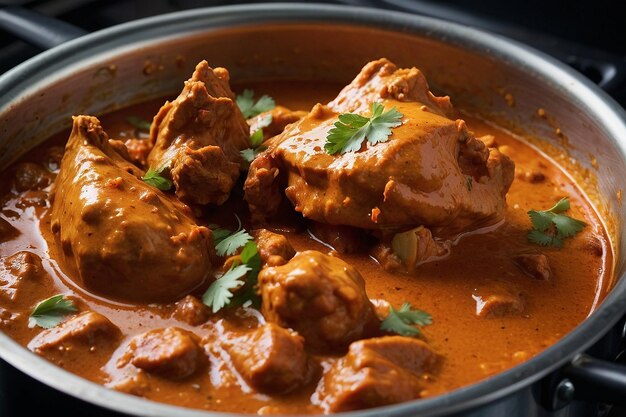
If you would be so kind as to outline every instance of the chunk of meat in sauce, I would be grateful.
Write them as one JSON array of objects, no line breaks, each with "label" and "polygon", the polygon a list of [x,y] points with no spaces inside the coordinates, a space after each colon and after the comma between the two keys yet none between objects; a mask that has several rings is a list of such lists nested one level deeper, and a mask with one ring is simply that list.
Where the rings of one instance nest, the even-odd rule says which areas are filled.
[{"label": "chunk of meat in sauce", "polygon": [[268,323],[253,330],[242,333],[234,332],[226,332],[218,341],[220,345],[228,354],[236,370],[245,380],[249,384],[257,390],[264,393],[281,394],[296,390],[306,384],[311,376],[309,359],[304,349],[304,339],[292,330],[282,328],[273,323]]},{"label": "chunk of meat in sauce", "polygon": [[223,68],[211,69],[206,61],[202,61],[197,66],[191,78],[186,83],[180,95],[172,102],[167,102],[160,110],[153,120],[150,135],[150,139],[154,146],[148,157],[148,166],[155,170],[165,167],[163,175],[170,176],[174,184],[177,196],[184,202],[203,205],[208,204],[222,204],[227,200],[240,172],[241,155],[240,151],[249,147],[249,126],[235,102],[235,97],[229,86],[229,72]]},{"label": "chunk of meat in sauce", "polygon": [[191,295],[188,295],[175,304],[175,309],[173,313],[173,317],[186,323],[193,326],[197,326],[206,322],[209,318],[211,313],[209,308],[197,298]]},{"label": "chunk of meat in sauce", "polygon": [[272,232],[266,229],[260,229],[252,232],[257,244],[259,255],[264,265],[271,266],[278,266],[286,263],[295,255],[295,251],[285,236],[277,233]]},{"label": "chunk of meat in sauce", "polygon": [[[287,127],[283,133],[267,142],[268,149],[252,163],[244,189],[251,212],[258,218],[270,217],[275,214],[276,205],[268,205],[266,196],[280,193],[281,183],[286,182],[285,194],[294,206],[304,217],[323,223],[347,225],[365,229],[404,230],[422,225],[431,229],[436,236],[449,237],[499,221],[503,215],[506,195],[514,176],[514,163],[495,148],[489,149],[468,130],[463,120],[450,120],[452,109],[447,98],[437,98],[428,91],[428,85],[422,73],[416,69],[399,69],[385,58],[367,64],[355,80],[340,93],[328,106],[318,105],[303,119]],[[323,150],[329,130],[333,128],[339,113],[354,112],[367,115],[373,101],[382,103],[387,110],[394,107],[404,115],[402,125],[393,129],[388,141],[371,145],[365,142],[359,152],[330,155]],[[268,183],[267,179],[255,178],[269,162],[280,174],[281,180]]]},{"label": "chunk of meat in sauce", "polygon": [[244,187],[245,197],[249,207],[251,215],[251,220],[256,223],[264,223],[268,216],[275,215],[281,206],[282,196],[278,181],[279,169],[277,164],[272,154],[268,152],[263,152],[256,157],[250,165]]},{"label": "chunk of meat in sauce", "polygon": [[130,138],[125,141],[124,143],[127,149],[128,154],[131,161],[136,164],[140,166],[145,166],[147,162],[148,156],[153,146],[150,140],[146,139]]},{"label": "chunk of meat in sauce", "polygon": [[514,257],[514,261],[520,268],[524,272],[528,275],[536,279],[546,281],[550,279],[552,273],[549,261],[546,255],[542,254],[521,254]]},{"label": "chunk of meat in sauce", "polygon": [[11,240],[16,237],[21,233],[6,220],[0,216],[0,243],[5,242]]},{"label": "chunk of meat in sauce", "polygon": [[489,318],[516,315],[523,313],[525,306],[525,300],[522,293],[513,283],[502,281],[492,281],[485,285],[476,288],[472,296],[476,303],[476,315],[481,318]]},{"label": "chunk of meat in sauce", "polygon": [[[264,141],[279,134],[284,130],[286,126],[299,120],[306,116],[307,112],[303,111],[293,111],[282,106],[276,106],[274,109],[260,114],[247,120],[250,127],[250,132],[253,133],[259,129],[263,129],[263,133]],[[270,124],[266,125],[267,117],[271,117]]]},{"label": "chunk of meat in sauce", "polygon": [[30,299],[33,294],[25,294],[25,292],[32,293],[28,290],[37,290],[41,283],[40,276],[44,271],[41,259],[38,255],[28,251],[21,251],[4,259],[4,266],[8,274],[0,274],[0,294],[9,300],[14,301],[18,298]]},{"label": "chunk of meat in sauce", "polygon": [[26,162],[18,165],[16,168],[13,184],[14,188],[17,192],[21,192],[29,190],[33,191],[36,190],[41,190],[49,186],[54,181],[54,175],[42,166],[31,162]]},{"label": "chunk of meat in sauce", "polygon": [[378,320],[375,315],[373,307],[366,294],[364,280],[355,268],[338,258],[329,256],[316,251],[305,251],[298,254],[285,265],[263,269],[259,275],[259,285],[262,298],[262,312],[267,320],[295,330],[304,337],[307,345],[316,350],[330,350],[341,349],[353,341],[371,334],[373,328],[378,328]]},{"label": "chunk of meat in sauce", "polygon": [[424,341],[400,336],[387,336],[359,341],[351,344],[347,355],[337,361],[325,375],[317,393],[322,402],[323,408],[328,412],[337,412],[355,410],[392,404],[420,398],[425,385],[423,376],[436,372],[442,359]]},{"label": "chunk of meat in sauce", "polygon": [[92,311],[88,311],[79,314],[65,321],[57,327],[47,329],[38,334],[28,345],[29,349],[50,359],[64,357],[64,352],[68,355],[77,355],[81,352],[109,349],[116,347],[122,335],[118,327],[101,314]]},{"label": "chunk of meat in sauce", "polygon": [[129,363],[147,372],[170,379],[183,379],[195,373],[204,362],[205,357],[198,343],[198,338],[192,333],[185,330],[173,327],[162,329],[155,329],[135,337],[131,341],[126,352],[119,361],[118,366],[122,367]]},{"label": "chunk of meat in sauce", "polygon": [[164,302],[177,300],[204,282],[210,272],[213,247],[210,229],[197,225],[188,207],[142,181],[143,171],[122,158],[108,143],[108,139],[97,118],[86,116],[74,117],[74,125],[57,179],[51,214],[51,228],[62,249],[66,267],[77,272],[68,274],[86,289],[107,297],[140,302]]}]

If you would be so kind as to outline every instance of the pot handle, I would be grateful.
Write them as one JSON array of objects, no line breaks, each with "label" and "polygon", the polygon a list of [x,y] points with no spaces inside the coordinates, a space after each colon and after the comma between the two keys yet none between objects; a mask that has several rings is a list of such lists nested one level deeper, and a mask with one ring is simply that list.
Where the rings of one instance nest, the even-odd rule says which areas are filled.
[{"label": "pot handle", "polygon": [[[562,388],[560,394],[558,386],[556,396],[569,395],[576,399],[622,406],[626,406],[626,366],[615,363],[594,358],[585,354],[580,354],[568,365],[561,371],[561,383],[559,384]],[[568,386],[566,380],[571,381]]]},{"label": "pot handle", "polygon": [[5,6],[0,8],[0,28],[27,42],[44,49],[49,49],[65,42],[87,34],[84,30],[54,18],[35,11],[16,6]]}]

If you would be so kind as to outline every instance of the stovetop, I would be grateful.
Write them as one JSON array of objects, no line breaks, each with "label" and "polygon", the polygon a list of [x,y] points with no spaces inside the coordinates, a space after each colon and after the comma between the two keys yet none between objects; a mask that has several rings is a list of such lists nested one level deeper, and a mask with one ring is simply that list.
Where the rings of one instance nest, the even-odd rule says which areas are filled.
[{"label": "stovetop", "polygon": [[[542,0],[483,0],[479,2],[469,2],[462,0],[378,0],[320,0],[325,3],[358,5],[404,11],[442,18],[502,34],[534,46],[575,67],[595,82],[602,81],[602,62],[616,62],[626,68],[626,3],[609,0],[554,2]],[[56,17],[90,32],[128,21],[169,12],[201,7],[248,3],[260,3],[260,1],[136,0],[0,0],[0,7],[7,5],[19,5]],[[122,415],[98,408],[53,390],[23,374],[0,360],[0,417],[31,417],[41,415],[63,415],[79,417],[122,417]],[[0,74],[42,51],[0,31]],[[622,106],[626,107],[626,82],[614,89],[609,92]],[[612,417],[626,417],[626,410],[614,409],[608,413]]]}]

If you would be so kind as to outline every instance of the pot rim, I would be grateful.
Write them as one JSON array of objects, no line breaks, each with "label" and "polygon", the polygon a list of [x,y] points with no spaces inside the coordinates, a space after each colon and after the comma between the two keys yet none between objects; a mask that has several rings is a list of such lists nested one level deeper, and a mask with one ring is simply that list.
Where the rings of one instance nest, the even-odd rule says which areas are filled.
[{"label": "pot rim", "polygon": [[[101,59],[102,55],[113,53],[138,42],[149,42],[155,30],[160,35],[185,36],[190,33],[271,22],[355,24],[402,32],[419,34],[442,42],[460,46],[525,68],[555,88],[566,91],[601,122],[607,136],[618,148],[622,159],[626,160],[626,112],[611,98],[585,77],[551,57],[528,46],[498,35],[437,19],[397,12],[357,7],[320,4],[277,3],[270,4],[224,6],[189,10],[137,20],[98,31],[68,42],[40,54],[17,66],[0,77],[0,119],[5,111],[9,111],[12,103],[26,96],[31,83],[47,81],[52,77],[60,78],[62,70],[57,68],[48,74],[49,67],[62,61],[84,62],[91,59],[80,55],[80,51],[89,51],[92,59]],[[626,279],[620,279],[597,310],[563,338],[528,361],[490,378],[436,397],[372,409],[345,413],[340,415],[365,417],[384,416],[438,416],[467,410],[502,398],[539,380],[597,342],[626,313]],[[167,417],[173,415],[184,417],[232,416],[234,414],[185,408],[143,399],[109,389],[68,372],[31,352],[0,331],[0,357],[32,377],[60,391],[99,406],[132,415],[151,417]]]}]

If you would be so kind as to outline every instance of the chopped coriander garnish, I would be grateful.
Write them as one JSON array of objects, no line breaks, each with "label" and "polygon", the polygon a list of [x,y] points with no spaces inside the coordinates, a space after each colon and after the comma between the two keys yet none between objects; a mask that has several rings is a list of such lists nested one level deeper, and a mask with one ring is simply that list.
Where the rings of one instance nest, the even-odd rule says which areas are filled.
[{"label": "chopped coriander garnish", "polygon": [[401,125],[403,116],[395,107],[385,112],[383,104],[373,102],[371,107],[372,113],[370,117],[367,117],[356,114],[346,113],[339,115],[339,121],[334,124],[335,127],[329,131],[324,148],[330,155],[339,153],[356,152],[361,148],[362,144],[365,139],[371,144],[374,145],[380,142],[386,142],[391,134],[391,129]]},{"label": "chopped coriander garnish", "polygon": [[217,256],[231,256],[240,248],[245,246],[248,241],[252,241],[252,237],[245,230],[241,228],[241,221],[237,215],[235,216],[238,222],[238,226],[236,231],[232,232],[229,230],[221,228],[218,226],[212,227],[213,236],[216,247]]},{"label": "chopped coriander garnish", "polygon": [[245,276],[247,272],[252,269],[246,265],[239,265],[230,268],[227,272],[213,282],[204,294],[202,298],[204,304],[212,308],[213,313],[215,313],[230,303],[233,296],[232,290],[238,289],[244,286],[245,282],[241,278]]},{"label": "chopped coriander garnish", "polygon": [[586,223],[566,215],[562,214],[570,208],[569,198],[564,197],[551,208],[547,210],[530,210],[528,212],[533,228],[527,235],[530,242],[538,244],[542,246],[549,246],[562,247],[565,238],[573,237],[585,227]]},{"label": "chopped coriander garnish", "polygon": [[245,89],[242,94],[237,96],[236,102],[244,117],[249,118],[256,116],[263,112],[271,110],[276,107],[273,99],[266,95],[261,96],[256,102],[253,100],[254,94],[253,90]]},{"label": "chopped coriander garnish", "polygon": [[58,294],[38,303],[30,314],[28,327],[31,328],[37,326],[45,328],[50,328],[54,327],[60,323],[65,315],[78,311],[71,300],[65,299],[63,294]]},{"label": "chopped coriander garnish", "polygon": [[141,179],[146,183],[163,191],[167,191],[171,189],[173,185],[171,181],[161,175],[166,168],[166,166],[163,166],[155,170],[149,169]]},{"label": "chopped coriander garnish", "polygon": [[247,149],[240,151],[241,156],[246,162],[250,163],[254,160],[257,155],[266,149],[266,147],[262,145],[264,139],[264,135],[263,128],[267,127],[272,121],[272,114],[267,114],[258,122],[256,127],[258,128],[250,137],[250,143],[251,147]]},{"label": "chopped coriander garnish", "polygon": [[389,315],[382,321],[380,329],[382,330],[406,336],[416,336],[421,333],[420,329],[414,326],[424,326],[432,324],[432,318],[430,314],[420,310],[413,310],[410,304],[406,302],[397,310],[390,306]]},{"label": "chopped coriander garnish", "polygon": [[217,252],[225,255],[224,248],[218,249],[219,245],[230,242],[228,249],[232,249],[232,256],[238,249],[243,247],[239,255],[239,259],[234,262],[231,267],[224,275],[213,282],[203,296],[203,303],[212,308],[214,313],[227,305],[251,305],[258,308],[260,304],[260,299],[257,293],[258,274],[261,268],[261,260],[257,246],[251,236],[242,229],[239,222],[238,231],[234,233],[218,228],[213,230],[214,236],[218,235],[221,240],[216,247]]},{"label": "chopped coriander garnish", "polygon": [[139,117],[134,116],[130,116],[125,120],[137,129],[150,132],[151,127],[151,122],[148,121]]}]

